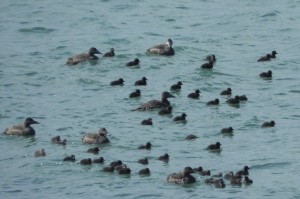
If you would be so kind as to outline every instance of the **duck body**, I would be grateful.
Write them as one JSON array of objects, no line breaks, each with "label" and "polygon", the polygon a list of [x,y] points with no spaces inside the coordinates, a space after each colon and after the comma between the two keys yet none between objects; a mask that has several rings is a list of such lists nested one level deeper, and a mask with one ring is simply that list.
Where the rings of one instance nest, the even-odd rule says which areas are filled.
[{"label": "duck body", "polygon": [[114,57],[115,56],[114,49],[115,48],[111,48],[109,52],[104,53],[103,57]]},{"label": "duck body", "polygon": [[147,52],[158,55],[171,56],[175,55],[175,52],[173,48],[172,49],[173,41],[170,39],[168,39],[166,43],[162,44],[156,45],[148,49]]},{"label": "duck body", "polygon": [[72,57],[68,58],[68,60],[66,64],[69,65],[75,65],[82,62],[89,60],[95,60],[100,59],[94,54],[103,54],[99,51],[94,47],[93,47],[89,49],[88,53],[84,53],[78,54]]},{"label": "duck body", "polygon": [[98,132],[96,133],[89,133],[85,135],[82,139],[83,143],[90,144],[105,144],[110,142],[110,141],[107,137],[108,132],[107,132],[105,128],[100,128]]},{"label": "duck body", "polygon": [[199,89],[196,89],[195,92],[191,93],[189,93],[187,97],[193,99],[199,99],[200,95],[200,93],[201,93]]},{"label": "duck body", "polygon": [[31,118],[26,118],[23,124],[17,125],[12,126],[5,129],[3,133],[7,135],[13,135],[30,136],[34,136],[35,134],[35,130],[30,126],[33,124],[38,124],[40,123],[36,121]]},{"label": "duck body", "polygon": [[149,110],[153,109],[166,107],[170,105],[170,103],[167,98],[175,97],[168,92],[166,91],[161,94],[161,100],[154,100],[148,101],[148,102],[143,104],[139,107],[136,109],[134,110],[146,111],[144,110]]},{"label": "duck body", "polygon": [[195,172],[194,171],[191,167],[185,167],[183,171],[184,172],[177,173],[173,173],[167,176],[167,182],[177,184],[188,184],[195,183],[196,181],[195,177],[194,177],[190,174]]}]

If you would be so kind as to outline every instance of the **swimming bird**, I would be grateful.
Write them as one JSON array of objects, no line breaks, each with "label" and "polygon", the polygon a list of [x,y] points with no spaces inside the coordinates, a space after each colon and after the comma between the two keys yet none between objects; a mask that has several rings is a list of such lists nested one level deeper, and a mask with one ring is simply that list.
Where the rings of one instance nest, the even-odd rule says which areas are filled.
[{"label": "swimming bird", "polygon": [[271,56],[271,58],[276,58],[276,54],[279,54],[275,51],[272,51]]},{"label": "swimming bird", "polygon": [[136,89],[135,91],[129,94],[129,98],[134,98],[142,96],[141,95],[141,93],[140,89]]},{"label": "swimming bird", "polygon": [[239,176],[240,174],[240,176],[247,175],[245,176],[249,175],[249,171],[247,170],[251,169],[247,166],[244,166],[242,170],[237,171],[235,175]]},{"label": "swimming bird", "polygon": [[211,174],[210,170],[204,170],[202,166],[198,166],[200,167],[194,168],[194,171],[198,173],[203,176],[210,176]]},{"label": "swimming bird", "polygon": [[188,135],[184,138],[187,140],[193,140],[199,137],[193,134],[189,134],[191,135]]},{"label": "swimming bird", "polygon": [[36,150],[34,154],[35,157],[39,157],[47,155],[46,154],[46,153],[44,149],[39,149],[41,150]]},{"label": "swimming bird", "polygon": [[90,144],[102,144],[109,143],[110,141],[107,137],[108,132],[107,132],[106,128],[100,128],[98,132],[96,133],[89,133],[85,135],[84,136],[82,139],[83,143]]},{"label": "swimming bird", "polygon": [[115,80],[110,83],[111,87],[112,86],[120,85],[123,86],[125,81],[124,82],[123,78],[119,78],[118,80]]},{"label": "swimming bird", "polygon": [[190,174],[195,172],[194,171],[191,167],[185,167],[183,171],[184,172],[177,173],[173,173],[167,176],[167,182],[171,183],[180,184],[188,184],[195,183],[197,179]]},{"label": "swimming bird", "polygon": [[187,117],[186,113],[182,113],[180,116],[175,116],[173,119],[173,121],[178,122],[186,122],[186,115]]},{"label": "swimming bird", "polygon": [[240,95],[239,98],[240,101],[247,101],[248,99],[246,95]]},{"label": "swimming bird", "polygon": [[158,157],[158,160],[165,161],[165,162],[169,161],[169,157],[170,157],[166,152],[165,154]]},{"label": "swimming bird", "polygon": [[220,142],[216,142],[215,144],[211,144],[205,149],[210,150],[220,150],[221,149],[220,146],[221,146]]},{"label": "swimming bird", "polygon": [[103,170],[105,172],[114,172],[114,167],[112,166],[106,166],[108,167],[104,167]]},{"label": "swimming bird", "polygon": [[81,165],[88,165],[92,164],[92,160],[89,158],[85,159],[82,159],[80,162]]},{"label": "swimming bird", "polygon": [[166,107],[170,105],[170,103],[167,98],[174,98],[174,96],[167,91],[166,91],[161,94],[161,100],[154,100],[148,101],[148,102],[141,105],[141,106],[133,111],[138,110],[142,111],[149,110],[157,108],[161,108]]},{"label": "swimming bird", "polygon": [[140,123],[143,125],[153,125],[152,118],[149,118],[144,120]]},{"label": "swimming bird", "polygon": [[224,179],[231,180],[234,175],[233,171],[230,171],[230,172],[224,175]]},{"label": "swimming bird", "polygon": [[130,174],[131,173],[131,169],[127,167],[125,167],[123,168],[119,170],[118,169],[119,174],[126,175],[126,174]]},{"label": "swimming bird", "polygon": [[222,178],[220,179],[216,179],[214,182],[215,188],[225,188],[226,186],[226,185],[223,179]]},{"label": "swimming bird", "polygon": [[231,185],[236,186],[241,186],[242,184],[242,176],[240,175],[233,175],[231,179],[230,180]]},{"label": "swimming bird", "polygon": [[146,168],[142,169],[138,172],[140,176],[141,175],[150,175],[150,169],[149,168]]},{"label": "swimming bird", "polygon": [[207,105],[219,105],[219,101],[220,102],[218,98],[214,99],[216,100],[212,100],[208,102],[207,101]]},{"label": "swimming bird", "polygon": [[274,122],[273,120],[269,122],[265,122],[260,126],[263,127],[274,127],[276,123],[275,124],[275,120]]},{"label": "swimming bird", "polygon": [[220,94],[221,95],[231,95],[232,93],[232,89],[231,88],[227,88],[227,89],[222,91]]},{"label": "swimming bird", "polygon": [[174,42],[170,39],[169,38],[165,44],[162,44],[156,45],[152,47],[147,50],[148,52],[153,54],[169,56],[173,56],[175,53],[174,49],[172,47],[173,43]]},{"label": "swimming bird", "polygon": [[195,92],[189,93],[187,97],[190,98],[194,99],[198,99],[200,97],[200,93],[201,93],[199,89],[196,89]]},{"label": "swimming bird", "polygon": [[99,51],[94,47],[93,47],[89,49],[88,53],[84,53],[78,54],[72,57],[68,58],[68,60],[66,64],[69,65],[75,65],[82,62],[89,60],[97,60],[98,58],[98,57],[94,55],[97,54],[103,54]]},{"label": "swimming bird", "polygon": [[61,140],[60,136],[56,136],[51,139],[52,143],[57,144],[66,145],[66,139]]},{"label": "swimming bird", "polygon": [[253,180],[251,179],[247,176],[245,176],[244,179],[244,181],[243,181],[245,185],[249,185],[253,183]]},{"label": "swimming bird", "polygon": [[220,133],[226,134],[233,133],[233,130],[235,130],[231,127],[227,127],[229,128],[222,128],[220,131]]},{"label": "swimming bird", "polygon": [[68,161],[75,162],[76,161],[75,156],[76,155],[70,155],[72,156],[67,156],[62,160],[64,161]]},{"label": "swimming bird", "polygon": [[206,58],[206,60],[210,62],[211,60],[214,64],[217,60],[216,59],[216,56],[213,54],[209,55],[207,55]]},{"label": "swimming bird", "polygon": [[147,78],[146,77],[142,77],[142,79],[138,80],[135,82],[135,86],[146,86],[147,84]]},{"label": "swimming bird", "polygon": [[141,158],[143,159],[139,159],[138,162],[139,163],[144,165],[148,164],[148,158]]},{"label": "swimming bird", "polygon": [[86,151],[89,153],[98,154],[100,150],[99,147],[92,147],[94,148],[90,148]]},{"label": "swimming bird", "polygon": [[163,108],[157,113],[160,115],[170,115],[172,112],[172,108],[173,110],[172,106],[168,106]]},{"label": "swimming bird", "polygon": [[95,159],[91,162],[100,164],[104,163],[104,158],[102,157],[100,157]]},{"label": "swimming bird", "polygon": [[226,103],[233,105],[236,105],[240,103],[239,96],[238,95],[233,98],[229,98],[231,99],[226,100]]},{"label": "swimming bird", "polygon": [[114,49],[115,48],[111,48],[109,52],[104,53],[103,57],[111,57],[115,56]]},{"label": "swimming bird", "polygon": [[140,62],[140,60],[136,58],[134,60],[127,63],[126,62],[126,66],[135,66],[139,64]]},{"label": "swimming bird", "polygon": [[271,54],[268,54],[258,59],[257,62],[270,61],[271,59]]},{"label": "swimming bird", "polygon": [[150,150],[152,146],[153,145],[149,142],[148,141],[145,145],[141,145],[137,148],[140,149],[145,149]]},{"label": "swimming bird", "polygon": [[214,180],[215,181],[211,176],[211,178],[205,179],[204,183],[205,182],[207,184],[214,184]]},{"label": "swimming bird", "polygon": [[201,65],[201,68],[206,69],[212,69],[213,67],[213,62],[211,61],[208,62]]},{"label": "swimming bird", "polygon": [[260,75],[259,76],[263,78],[272,78],[272,72],[270,69],[269,71],[260,73]]},{"label": "swimming bird", "polygon": [[183,85],[181,81],[176,82],[178,83],[172,85],[170,88],[170,90],[174,90],[178,91],[181,90],[181,85]]},{"label": "swimming bird", "polygon": [[33,119],[29,117],[30,118],[26,118],[23,124],[17,125],[12,126],[5,129],[3,133],[7,135],[15,135],[30,136],[34,136],[35,134],[35,130],[30,126],[33,124],[39,124],[39,122],[38,122]]}]

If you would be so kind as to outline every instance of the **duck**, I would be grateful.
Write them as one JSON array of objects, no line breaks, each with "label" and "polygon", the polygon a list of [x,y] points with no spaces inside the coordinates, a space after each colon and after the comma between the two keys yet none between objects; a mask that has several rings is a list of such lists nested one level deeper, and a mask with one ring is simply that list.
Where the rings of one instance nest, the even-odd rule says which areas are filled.
[{"label": "duck", "polygon": [[213,63],[214,65],[213,61],[209,61],[209,62],[202,64],[201,67],[203,69],[212,69],[213,67]]},{"label": "duck", "polygon": [[140,149],[145,149],[150,150],[152,146],[153,145],[149,142],[148,141],[145,145],[141,145],[137,148]]},{"label": "duck", "polygon": [[271,58],[276,58],[276,54],[279,54],[275,51],[276,50],[272,51],[271,56]]},{"label": "duck", "polygon": [[36,121],[30,117],[29,117],[27,118],[26,118],[23,124],[17,125],[12,126],[5,129],[3,133],[7,135],[13,135],[30,136],[34,136],[35,134],[35,130],[30,126],[33,124],[38,124],[40,123]]},{"label": "duck", "polygon": [[244,181],[243,181],[245,185],[248,185],[253,184],[253,180],[251,179],[247,176],[245,176],[244,179]]},{"label": "duck", "polygon": [[199,99],[200,95],[200,93],[201,93],[199,89],[196,89],[195,92],[190,93],[186,96],[189,98],[194,99]]},{"label": "duck", "polygon": [[176,53],[175,52],[172,46],[173,44],[173,43],[172,39],[169,38],[165,44],[162,44],[156,45],[148,49],[147,52],[151,53],[152,54],[168,56],[172,56]]},{"label": "duck", "polygon": [[76,161],[75,156],[76,155],[69,155],[71,156],[67,156],[62,160],[64,161],[68,161],[75,162]]},{"label": "duck", "polygon": [[232,93],[232,89],[231,88],[227,88],[227,89],[222,91],[220,94],[221,95],[231,95]]},{"label": "duck", "polygon": [[95,159],[91,162],[100,164],[104,163],[104,158],[102,157],[100,157]]},{"label": "duck", "polygon": [[100,150],[99,147],[92,147],[94,148],[90,148],[86,151],[89,153],[98,154]]},{"label": "duck", "polygon": [[169,161],[169,157],[170,157],[166,152],[165,154],[158,157],[158,160],[165,161],[165,162]]},{"label": "duck", "polygon": [[148,168],[144,168],[142,169],[137,173],[140,175],[150,175],[150,169]]},{"label": "duck", "polygon": [[233,171],[229,171],[231,172],[227,173],[224,175],[224,179],[229,180],[231,180],[234,175]]},{"label": "duck", "polygon": [[103,54],[103,57],[114,57],[115,56],[114,49],[115,48],[111,48],[110,51]]},{"label": "duck", "polygon": [[223,177],[223,175],[220,171],[219,173],[213,175],[211,176],[215,178],[219,178]]},{"label": "duck", "polygon": [[134,60],[127,63],[126,62],[126,66],[134,66],[139,65],[140,61],[138,58],[135,58]]},{"label": "duck", "polygon": [[187,135],[185,138],[185,140],[193,140],[199,137],[193,134],[189,134],[191,135]]},{"label": "duck", "polygon": [[148,101],[148,102],[143,104],[139,107],[138,108],[133,110],[133,111],[138,110],[140,111],[151,110],[153,109],[166,107],[170,105],[170,103],[167,98],[175,98],[174,96],[167,91],[163,91],[165,92],[162,92],[161,96],[161,100],[154,100]]},{"label": "duck", "polygon": [[246,95],[240,95],[239,98],[240,101],[247,101],[248,99]]},{"label": "duck", "polygon": [[245,176],[249,175],[249,171],[247,170],[251,169],[247,166],[244,166],[242,170],[237,171],[235,175],[240,176],[244,176],[247,175]]},{"label": "duck", "polygon": [[226,185],[223,179],[222,178],[220,179],[216,179],[214,182],[215,188],[225,188],[226,186]]},{"label": "duck", "polygon": [[222,128],[220,131],[220,133],[225,134],[233,133],[233,130],[235,130],[231,127],[227,127],[229,128]]},{"label": "duck", "polygon": [[160,115],[168,115],[172,114],[173,107],[172,106],[168,106],[163,108],[157,113]]},{"label": "duck", "polygon": [[104,167],[103,170],[105,172],[114,172],[114,167],[112,166],[106,166],[108,167]]},{"label": "duck", "polygon": [[271,54],[268,54],[258,59],[257,62],[270,61],[271,59]]},{"label": "duck", "polygon": [[239,96],[237,95],[233,98],[229,98],[231,99],[226,100],[226,103],[233,105],[236,105],[240,103]]},{"label": "duck", "polygon": [[211,144],[205,149],[210,150],[220,150],[221,148],[220,149],[221,143],[219,142],[214,143],[216,144]]},{"label": "duck", "polygon": [[66,145],[66,141],[67,143],[66,139],[61,140],[60,136],[56,136],[51,139],[52,143],[57,144]]},{"label": "duck", "polygon": [[46,154],[46,153],[44,149],[38,149],[40,150],[36,150],[34,154],[35,157],[39,157],[47,155]]},{"label": "duck", "polygon": [[144,120],[140,123],[143,125],[153,125],[152,118],[149,118]]},{"label": "duck", "polygon": [[276,124],[274,120],[273,120],[269,122],[265,122],[260,126],[264,128],[265,127],[274,127],[275,125]]},{"label": "duck", "polygon": [[125,81],[124,82],[123,78],[119,78],[118,80],[115,80],[110,83],[111,87],[112,86],[120,85],[123,86]]},{"label": "duck", "polygon": [[204,170],[202,166],[198,166],[200,167],[194,168],[194,171],[198,173],[203,176],[210,176],[211,174],[210,170]]},{"label": "duck", "polygon": [[141,158],[143,159],[139,159],[138,162],[139,163],[144,165],[148,164],[148,158]]},{"label": "duck", "polygon": [[269,71],[260,73],[260,75],[259,76],[263,78],[272,78],[272,72],[270,69]]},{"label": "duck", "polygon": [[208,62],[212,61],[214,63],[217,61],[216,56],[213,54],[209,55],[207,55],[205,60],[210,61]]},{"label": "duck", "polygon": [[205,182],[207,184],[214,184],[214,180],[215,181],[212,177],[210,178],[205,179],[204,183]]},{"label": "duck", "polygon": [[194,183],[196,182],[196,178],[191,175],[191,173],[194,173],[194,170],[190,167],[185,167],[183,171],[184,172],[177,173],[173,173],[167,176],[167,182],[177,184],[189,184]]},{"label": "duck", "polygon": [[89,60],[95,60],[100,59],[94,54],[102,54],[97,48],[93,47],[91,47],[87,53],[83,53],[75,55],[75,56],[68,58],[68,60],[66,64],[69,65],[75,65],[82,62]]},{"label": "duck", "polygon": [[129,98],[134,98],[142,96],[141,95],[141,93],[140,89],[136,89],[135,91],[129,94]]},{"label": "duck", "polygon": [[147,84],[147,78],[146,77],[142,77],[142,79],[135,81],[135,84],[133,85],[138,86],[146,86]]},{"label": "duck", "polygon": [[183,113],[179,116],[175,116],[173,119],[173,121],[178,122],[186,122],[186,117],[187,117],[186,113]]},{"label": "duck", "polygon": [[110,142],[110,141],[107,137],[108,133],[106,129],[107,128],[100,128],[97,133],[87,133],[87,134],[83,136],[82,141],[83,143],[88,144],[105,144]]},{"label": "duck", "polygon": [[218,98],[214,99],[216,100],[212,100],[208,102],[207,101],[207,105],[219,105],[219,101],[220,102]]},{"label": "duck", "polygon": [[178,83],[172,85],[170,88],[170,90],[176,91],[180,91],[181,89],[181,85],[183,85],[181,81],[176,82]]},{"label": "duck", "polygon": [[92,160],[89,158],[85,159],[82,159],[80,162],[81,165],[88,165],[92,164]]},{"label": "duck", "polygon": [[127,167],[123,168],[119,170],[118,171],[119,174],[123,175],[127,175],[131,173],[131,169]]},{"label": "duck", "polygon": [[233,175],[231,179],[230,180],[231,185],[236,186],[241,186],[242,184],[242,176],[240,175]]}]

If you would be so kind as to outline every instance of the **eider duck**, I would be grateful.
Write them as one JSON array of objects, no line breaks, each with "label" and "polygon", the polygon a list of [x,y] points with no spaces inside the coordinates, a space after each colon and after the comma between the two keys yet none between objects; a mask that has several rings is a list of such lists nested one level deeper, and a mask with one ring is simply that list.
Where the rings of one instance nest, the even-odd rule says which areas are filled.
[{"label": "eider duck", "polygon": [[61,140],[60,136],[56,136],[51,139],[52,143],[57,144],[66,145],[66,139]]},{"label": "eider duck", "polygon": [[62,160],[64,161],[68,161],[75,162],[76,161],[75,156],[76,155],[70,155],[72,156],[67,156]]},{"label": "eider duck", "polygon": [[175,116],[173,119],[173,121],[178,122],[186,122],[186,117],[187,117],[186,113],[183,113],[179,116]]},{"label": "eider duck", "polygon": [[247,101],[248,99],[246,95],[240,95],[239,98],[240,101]]},{"label": "eider duck", "polygon": [[213,54],[209,55],[207,55],[206,58],[206,60],[210,62],[211,60],[214,64],[217,60],[216,59],[216,56]]},{"label": "eider duck", "polygon": [[187,135],[185,138],[185,140],[193,140],[199,137],[193,134],[189,134],[191,135]]},{"label": "eider duck", "polygon": [[34,136],[35,134],[35,130],[30,126],[33,124],[38,124],[40,123],[36,121],[29,117],[30,118],[26,118],[23,124],[19,125],[16,125],[6,128],[3,133],[9,135],[15,135],[30,136]]},{"label": "eider duck", "polygon": [[214,99],[216,100],[212,100],[208,102],[207,101],[207,105],[219,105],[219,101],[220,102],[218,98]]},{"label": "eider duck", "polygon": [[169,157],[170,157],[166,152],[165,154],[158,157],[158,160],[165,161],[165,162],[169,161]]},{"label": "eider duck", "polygon": [[105,128],[100,128],[98,132],[96,133],[89,133],[85,135],[82,139],[83,143],[90,144],[102,144],[109,143],[110,141],[107,137],[108,132],[107,131]]},{"label": "eider duck", "polygon": [[245,185],[249,185],[253,183],[253,180],[251,179],[247,176],[245,176],[244,179],[244,181],[243,181]]},{"label": "eider duck", "polygon": [[220,179],[216,179],[214,182],[215,188],[225,188],[226,186],[226,185],[223,179],[222,178]]},{"label": "eider duck", "polygon": [[271,56],[271,58],[276,58],[276,54],[279,54],[275,51],[272,51]]},{"label": "eider duck", "polygon": [[268,61],[272,60],[271,59],[271,54],[268,54],[258,59],[257,62]]},{"label": "eider duck", "polygon": [[198,166],[200,167],[194,168],[194,171],[198,173],[203,176],[210,176],[211,174],[210,170],[205,170],[201,167],[203,166]]},{"label": "eider duck", "polygon": [[144,120],[140,123],[143,125],[153,125],[152,118],[149,118]]},{"label": "eider duck", "polygon": [[211,61],[207,62],[209,63],[205,63],[201,65],[201,68],[204,69],[212,69],[213,67],[213,62]]},{"label": "eider duck", "polygon": [[112,166],[106,166],[108,167],[104,167],[103,170],[105,172],[114,172],[114,167]]},{"label": "eider duck", "polygon": [[126,66],[135,66],[139,64],[140,62],[140,60],[136,58],[134,60],[127,63]]},{"label": "eider duck", "polygon": [[34,154],[35,157],[39,157],[47,155],[46,154],[46,153],[44,149],[39,149],[41,150],[36,150]]},{"label": "eider duck", "polygon": [[142,79],[136,81],[134,85],[137,86],[146,86],[147,84],[147,78],[146,77],[142,77]]},{"label": "eider duck", "polygon": [[229,128],[222,128],[220,131],[220,133],[225,134],[233,133],[233,130],[235,130],[231,127],[227,127]]},{"label": "eider duck", "polygon": [[187,97],[190,98],[195,99],[199,99],[200,95],[200,93],[201,93],[199,89],[196,89],[195,92],[189,93]]},{"label": "eider duck", "polygon": [[259,76],[263,78],[272,78],[272,72],[270,69],[269,71],[260,73],[260,75]]},{"label": "eider duck", "polygon": [[91,162],[100,164],[104,163],[104,158],[102,157],[100,157],[95,159]]},{"label": "eider duck", "polygon": [[141,95],[141,93],[140,89],[136,89],[135,91],[129,94],[129,98],[134,98],[142,96]]},{"label": "eider duck", "polygon": [[66,64],[69,65],[75,65],[81,62],[83,62],[89,60],[97,60],[98,58],[98,57],[94,55],[97,54],[103,54],[99,51],[94,47],[93,47],[89,49],[88,53],[84,53],[78,54],[72,57],[68,58],[68,60]]},{"label": "eider duck", "polygon": [[246,176],[250,174],[249,173],[248,170],[251,169],[247,166],[244,166],[242,170],[237,171],[235,175],[238,176],[244,176],[242,175]]},{"label": "eider duck", "polygon": [[81,165],[88,165],[92,164],[92,160],[89,158],[85,159],[82,159],[80,162]]},{"label": "eider duck", "polygon": [[242,176],[240,175],[233,175],[231,179],[230,180],[231,185],[236,186],[241,186],[242,184]]},{"label": "eider duck", "polygon": [[111,57],[115,56],[114,49],[115,48],[111,48],[109,52],[104,53],[103,57]]},{"label": "eider duck", "polygon": [[173,56],[175,53],[174,49],[172,47],[173,43],[174,42],[170,39],[169,38],[165,44],[162,44],[156,45],[152,47],[147,50],[148,52],[153,54],[169,56]]},{"label": "eider duck", "polygon": [[123,168],[119,170],[118,169],[118,173],[122,175],[126,175],[131,173],[131,169],[127,167],[125,167]]},{"label": "eider duck", "polygon": [[197,179],[190,174],[195,172],[194,171],[191,167],[185,167],[183,171],[184,172],[177,173],[173,173],[167,176],[167,182],[171,183],[180,184],[188,184],[195,183]]},{"label": "eider duck", "polygon": [[140,149],[145,149],[150,150],[152,146],[153,145],[149,142],[148,141],[145,145],[141,145],[137,148]]},{"label": "eider duck", "polygon": [[90,148],[86,151],[89,153],[98,154],[100,150],[99,147],[92,147],[94,148]]},{"label": "eider duck", "polygon": [[150,175],[150,169],[148,168],[143,168],[145,169],[141,169],[138,173],[140,175]]},{"label": "eider duck", "polygon": [[275,124],[275,120],[274,122],[273,120],[269,122],[265,122],[260,126],[263,127],[274,127],[276,123]]},{"label": "eider duck", "polygon": [[178,82],[170,87],[170,90],[172,90],[175,91],[173,90],[177,91],[181,90],[181,85],[183,85],[181,81],[178,81]]},{"label": "eider duck", "polygon": [[166,107],[161,109],[158,113],[160,115],[170,115],[172,112],[172,108],[173,110],[172,106],[168,106]]},{"label": "eider duck", "polygon": [[230,171],[230,172],[224,175],[224,179],[229,180],[231,180],[234,175],[233,171]]},{"label": "eider duck", "polygon": [[117,80],[115,80],[110,83],[111,86],[121,85],[121,86],[125,85],[122,83],[126,82],[122,79],[124,78],[120,78]]},{"label": "eider duck", "polygon": [[170,105],[170,103],[167,98],[174,98],[174,96],[168,92],[166,91],[161,94],[161,100],[153,100],[149,101],[146,103],[142,105],[133,111],[138,110],[142,111],[149,110],[153,109],[166,107]]},{"label": "eider duck", "polygon": [[143,159],[139,159],[138,162],[139,163],[144,165],[148,164],[148,158],[141,158]]},{"label": "eider duck", "polygon": [[221,147],[221,143],[219,142],[214,143],[216,144],[211,144],[205,149],[210,150],[220,150],[221,149],[220,145]]},{"label": "eider duck", "polygon": [[232,89],[231,88],[227,88],[227,89],[222,91],[220,94],[221,95],[231,95],[232,93]]}]

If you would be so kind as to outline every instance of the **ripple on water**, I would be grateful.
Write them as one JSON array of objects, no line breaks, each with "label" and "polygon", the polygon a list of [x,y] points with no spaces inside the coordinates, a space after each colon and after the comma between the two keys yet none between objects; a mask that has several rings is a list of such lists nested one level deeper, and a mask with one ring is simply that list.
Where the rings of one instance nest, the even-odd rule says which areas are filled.
[{"label": "ripple on water", "polygon": [[34,27],[32,28],[23,28],[18,30],[19,32],[26,33],[39,33],[43,34],[46,33],[44,34],[50,33],[54,31],[56,31],[56,29],[47,28],[43,27]]}]

